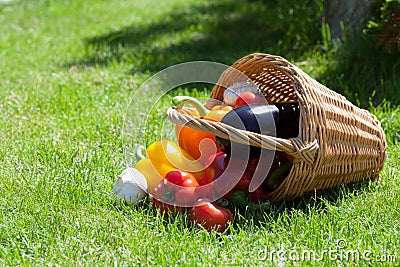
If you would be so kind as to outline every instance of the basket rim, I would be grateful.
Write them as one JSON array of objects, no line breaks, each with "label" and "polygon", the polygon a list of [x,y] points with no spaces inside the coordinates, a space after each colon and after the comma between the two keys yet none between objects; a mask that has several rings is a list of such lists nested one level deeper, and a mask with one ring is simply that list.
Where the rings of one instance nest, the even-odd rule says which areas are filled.
[{"label": "basket rim", "polygon": [[319,147],[318,143],[316,139],[314,141],[306,143],[298,137],[286,139],[256,133],[236,128],[221,122],[217,122],[203,119],[180,113],[176,107],[167,109],[167,118],[172,122],[178,125],[184,126],[201,131],[205,131],[219,137],[243,144],[259,147],[269,150],[281,151],[293,156],[294,160],[295,164],[301,160],[311,165],[314,161],[315,155]]}]

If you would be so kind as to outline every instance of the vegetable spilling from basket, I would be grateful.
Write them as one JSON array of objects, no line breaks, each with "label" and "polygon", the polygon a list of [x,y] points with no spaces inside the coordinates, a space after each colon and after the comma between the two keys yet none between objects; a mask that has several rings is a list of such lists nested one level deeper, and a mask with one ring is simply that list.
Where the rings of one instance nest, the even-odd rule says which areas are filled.
[{"label": "vegetable spilling from basket", "polygon": [[[176,125],[176,136],[179,144],[169,140],[159,140],[148,146],[146,151],[147,157],[140,160],[135,167],[124,172],[115,184],[113,192],[118,197],[132,203],[143,198],[147,191],[155,208],[168,213],[189,212],[191,221],[209,230],[213,229],[224,231],[229,223],[233,223],[233,215],[229,209],[236,208],[240,210],[265,210],[269,207],[268,193],[276,189],[290,172],[293,162],[293,157],[283,152],[276,152],[272,154],[264,149],[234,142],[214,135],[185,126]],[[251,132],[283,138],[289,138],[298,136],[299,108],[297,103],[268,103],[268,98],[264,96],[258,88],[250,83],[235,83],[224,92],[224,103],[207,110],[197,99],[186,96],[180,96],[173,98],[173,104],[179,112],[213,122],[220,122],[233,127]],[[262,183],[254,190],[249,189],[256,170],[268,160],[270,161],[267,170],[262,177]],[[227,190],[217,200],[214,197],[219,188],[218,179],[224,179]]]}]

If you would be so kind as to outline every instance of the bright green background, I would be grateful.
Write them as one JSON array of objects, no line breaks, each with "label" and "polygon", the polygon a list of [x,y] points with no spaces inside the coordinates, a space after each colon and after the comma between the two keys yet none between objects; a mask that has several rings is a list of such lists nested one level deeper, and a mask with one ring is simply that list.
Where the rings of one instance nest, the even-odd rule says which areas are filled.
[{"label": "bright green background", "polygon": [[[266,252],[283,250],[294,255],[310,251],[321,255],[324,250],[336,250],[338,240],[346,241],[343,251],[371,252],[371,258],[396,254],[399,266],[399,244],[400,192],[398,167],[400,152],[398,145],[400,125],[398,102],[398,57],[384,54],[363,39],[348,41],[341,46],[322,34],[320,18],[321,8],[318,2],[276,1],[170,1],[47,1],[33,0],[0,4],[0,172],[0,265],[162,265],[277,265],[280,261],[263,260]],[[237,59],[252,52],[262,52],[281,55],[300,66],[313,77],[349,98],[352,102],[368,109],[381,120],[388,139],[387,161],[378,181],[337,188],[322,195],[276,205],[264,214],[236,216],[236,223],[229,232],[220,236],[192,227],[184,215],[166,218],[145,203],[134,207],[116,203],[110,192],[118,174],[125,168],[122,136],[123,120],[130,98],[144,81],[159,70],[177,63],[194,60],[208,60],[231,64]],[[376,264],[368,261],[336,261],[334,255],[324,261],[281,261],[287,265],[353,265]],[[198,97],[206,97],[210,88],[197,85],[198,90],[182,91]],[[168,100],[160,103],[159,115],[169,107]],[[148,141],[156,141],[160,132],[148,133]],[[152,117],[154,126],[159,124],[157,114]],[[142,112],[139,105],[129,116]]]}]

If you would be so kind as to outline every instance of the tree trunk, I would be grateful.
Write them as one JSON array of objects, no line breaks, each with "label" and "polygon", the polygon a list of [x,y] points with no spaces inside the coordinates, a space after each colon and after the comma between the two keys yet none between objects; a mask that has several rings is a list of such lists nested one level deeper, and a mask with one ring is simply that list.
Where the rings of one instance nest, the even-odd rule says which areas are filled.
[{"label": "tree trunk", "polygon": [[343,22],[344,27],[350,31],[350,33],[358,32],[359,30],[363,29],[368,18],[369,8],[373,0],[324,0],[324,8],[323,21],[329,25],[331,31],[331,35],[332,39],[339,38],[342,36],[342,31],[341,22]]}]

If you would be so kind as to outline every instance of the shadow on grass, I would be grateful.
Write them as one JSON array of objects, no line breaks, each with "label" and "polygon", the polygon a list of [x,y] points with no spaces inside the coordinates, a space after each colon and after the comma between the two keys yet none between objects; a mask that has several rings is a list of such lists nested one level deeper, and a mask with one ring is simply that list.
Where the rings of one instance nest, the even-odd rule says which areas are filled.
[{"label": "shadow on grass", "polygon": [[240,214],[244,217],[237,223],[246,223],[246,220],[250,220],[257,226],[263,226],[268,228],[269,223],[278,220],[284,213],[289,215],[293,212],[300,212],[306,214],[312,212],[317,214],[326,212],[327,206],[330,205],[337,207],[341,205],[344,199],[355,196],[363,192],[368,191],[369,184],[374,181],[368,180],[364,180],[351,184],[345,184],[311,195],[304,196],[290,201],[284,201],[272,204],[269,209],[265,210],[244,211],[240,211]]},{"label": "shadow on grass", "polygon": [[[271,0],[243,0],[239,1],[225,0],[224,1],[195,4],[170,13],[166,12],[162,17],[156,17],[152,23],[144,24],[132,24],[120,30],[85,39],[86,56],[80,60],[66,64],[69,65],[87,66],[112,64],[116,62],[128,65],[130,73],[154,73],[175,64],[189,61],[202,60],[214,61],[230,65],[236,60],[250,53],[259,52],[280,55],[293,62],[300,61],[320,50],[321,38],[321,18],[322,10],[317,0],[309,0],[305,3],[292,0],[283,1]],[[348,38],[336,49],[328,48],[327,56],[326,68],[316,79],[330,88],[346,96],[350,101],[363,107],[382,104],[385,99],[390,101],[394,105],[398,105],[397,89],[400,85],[399,77],[400,59],[399,54],[388,54],[383,52],[373,39],[367,38],[360,33],[357,37]]]},{"label": "shadow on grass", "polygon": [[182,62],[198,60],[207,60],[230,64],[241,57],[254,52],[262,52],[272,54],[282,55],[289,59],[299,59],[320,37],[320,7],[316,0],[310,0],[300,3],[294,0],[282,1],[273,0],[265,1],[241,1],[225,0],[192,5],[181,10],[165,14],[162,18],[158,18],[151,24],[130,25],[120,30],[89,38],[85,40],[87,52],[86,58],[69,64],[78,66],[105,65],[115,62],[124,62],[131,66],[131,73],[140,72],[156,72],[166,67]]}]

